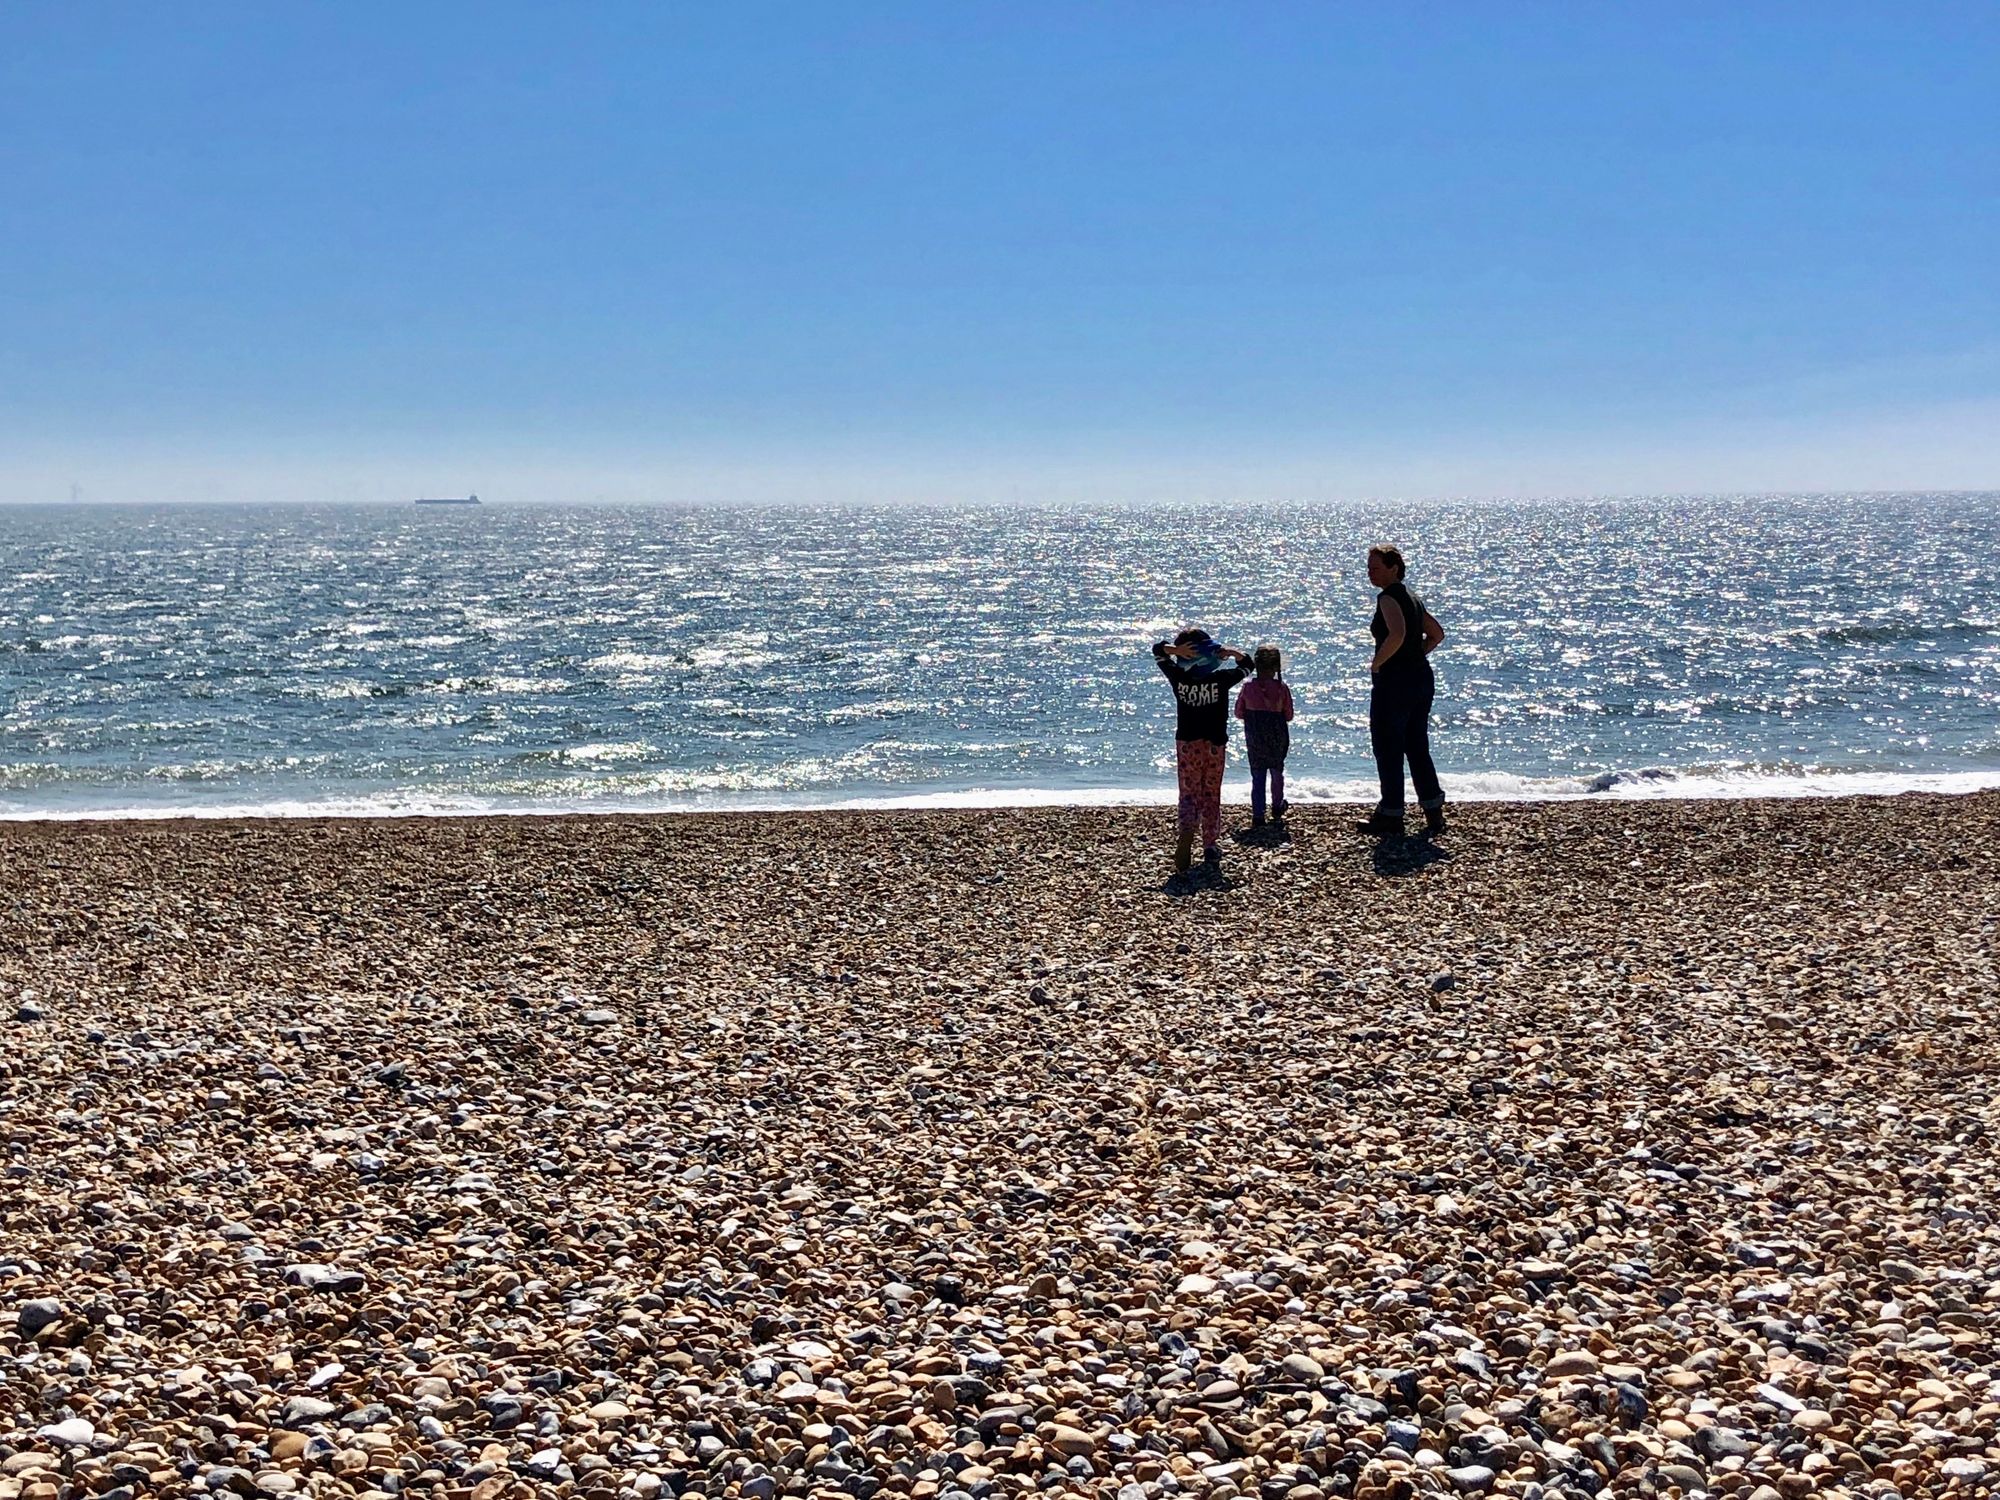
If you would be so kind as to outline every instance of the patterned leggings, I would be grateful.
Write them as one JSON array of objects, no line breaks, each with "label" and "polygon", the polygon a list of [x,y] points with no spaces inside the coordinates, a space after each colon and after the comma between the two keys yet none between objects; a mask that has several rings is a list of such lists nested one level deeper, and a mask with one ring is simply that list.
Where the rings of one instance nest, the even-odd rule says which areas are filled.
[{"label": "patterned leggings", "polygon": [[1199,826],[1206,850],[1218,848],[1221,831],[1221,798],[1226,752],[1225,747],[1208,741],[1177,740],[1178,788],[1178,828],[1183,835],[1191,833]]}]

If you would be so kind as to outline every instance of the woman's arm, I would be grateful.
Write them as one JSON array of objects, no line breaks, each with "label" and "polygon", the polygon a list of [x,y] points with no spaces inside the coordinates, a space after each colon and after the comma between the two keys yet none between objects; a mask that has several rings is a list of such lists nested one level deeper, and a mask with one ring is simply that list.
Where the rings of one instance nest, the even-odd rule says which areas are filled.
[{"label": "woman's arm", "polygon": [[1422,645],[1424,654],[1428,655],[1440,646],[1446,638],[1444,627],[1426,610],[1423,617],[1422,630]]},{"label": "woman's arm", "polygon": [[1378,602],[1386,633],[1371,662],[1371,673],[1378,673],[1403,645],[1407,635],[1406,620],[1398,602],[1384,594]]}]

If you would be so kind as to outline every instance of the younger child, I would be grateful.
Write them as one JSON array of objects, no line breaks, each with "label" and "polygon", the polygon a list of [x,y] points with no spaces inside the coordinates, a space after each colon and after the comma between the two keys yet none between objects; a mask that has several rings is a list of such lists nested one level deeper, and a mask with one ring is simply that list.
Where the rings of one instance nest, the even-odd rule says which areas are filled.
[{"label": "younger child", "polygon": [[1179,797],[1175,871],[1183,873],[1189,869],[1194,838],[1198,828],[1205,846],[1204,860],[1211,874],[1220,869],[1221,795],[1227,741],[1229,690],[1248,675],[1250,656],[1214,642],[1205,631],[1191,627],[1180,632],[1171,644],[1162,641],[1151,648],[1157,665],[1173,686],[1177,705],[1176,745]]},{"label": "younger child", "polygon": [[1283,820],[1287,806],[1284,794],[1284,764],[1289,748],[1289,723],[1294,715],[1293,695],[1281,679],[1281,655],[1276,647],[1264,643],[1253,654],[1257,676],[1242,687],[1236,699],[1235,716],[1243,721],[1247,756],[1251,773],[1252,827],[1262,826],[1265,821],[1267,775],[1269,780],[1271,821]]}]

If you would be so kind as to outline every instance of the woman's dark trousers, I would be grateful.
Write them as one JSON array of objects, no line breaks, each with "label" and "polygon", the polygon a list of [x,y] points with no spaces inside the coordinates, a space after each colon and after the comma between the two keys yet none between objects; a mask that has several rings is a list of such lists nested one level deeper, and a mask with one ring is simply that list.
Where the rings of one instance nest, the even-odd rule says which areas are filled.
[{"label": "woman's dark trousers", "polygon": [[1381,799],[1375,816],[1401,819],[1405,812],[1404,760],[1408,761],[1410,778],[1422,809],[1429,811],[1443,808],[1445,800],[1428,745],[1428,723],[1435,690],[1434,674],[1427,670],[1375,678],[1370,699],[1370,739],[1379,774]]}]

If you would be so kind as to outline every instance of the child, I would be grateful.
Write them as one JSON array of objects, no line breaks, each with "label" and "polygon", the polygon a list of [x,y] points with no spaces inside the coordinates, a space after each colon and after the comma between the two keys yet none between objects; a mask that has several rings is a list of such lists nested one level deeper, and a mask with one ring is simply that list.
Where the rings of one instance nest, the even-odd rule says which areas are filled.
[{"label": "child", "polygon": [[1238,693],[1235,714],[1244,724],[1244,736],[1251,775],[1252,827],[1265,824],[1266,776],[1270,782],[1271,822],[1283,820],[1287,806],[1284,794],[1284,763],[1289,747],[1289,723],[1295,714],[1291,692],[1281,679],[1281,655],[1277,648],[1266,643],[1258,647],[1253,658],[1257,676]]},{"label": "child", "polygon": [[[1190,865],[1193,839],[1198,824],[1205,843],[1205,864],[1211,873],[1220,869],[1221,794],[1228,734],[1229,690],[1247,676],[1251,658],[1241,651],[1215,644],[1204,630],[1182,629],[1171,645],[1161,641],[1152,648],[1157,665],[1174,687],[1177,705],[1178,839],[1175,860],[1176,873],[1185,873]],[[1224,658],[1234,659],[1235,666],[1224,666]]]}]

